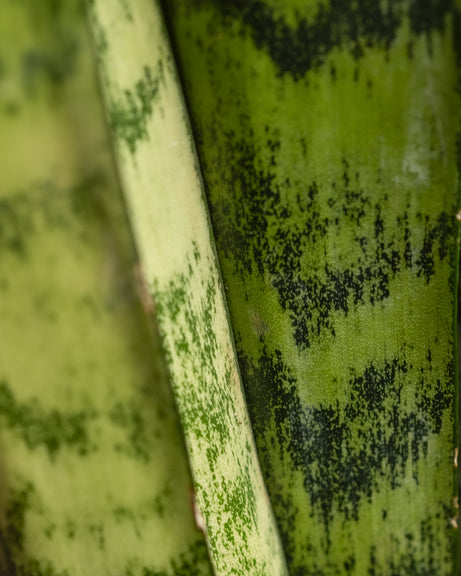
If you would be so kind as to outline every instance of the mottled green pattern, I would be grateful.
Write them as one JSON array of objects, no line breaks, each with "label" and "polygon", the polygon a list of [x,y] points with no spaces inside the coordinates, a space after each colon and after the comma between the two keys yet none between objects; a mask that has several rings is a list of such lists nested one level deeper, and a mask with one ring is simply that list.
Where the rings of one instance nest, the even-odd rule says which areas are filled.
[{"label": "mottled green pattern", "polygon": [[101,76],[107,103],[108,117],[112,118],[121,98],[134,92],[143,70],[156,68],[156,62],[164,62],[157,85],[159,89],[151,109],[143,111],[143,130],[138,132],[138,118],[133,115],[133,128],[139,136],[135,150],[112,122],[118,165],[149,294],[154,298],[167,363],[186,441],[194,482],[196,518],[205,535],[216,574],[223,575],[281,576],[286,574],[285,560],[261,473],[244,400],[204,197],[189,126],[158,5],[150,0],[134,0],[129,3],[131,18],[126,18],[118,1],[99,0],[89,3],[89,13],[98,52]]},{"label": "mottled green pattern", "polygon": [[159,61],[154,72],[147,66],[144,67],[141,78],[135,84],[134,88],[125,90],[119,102],[112,102],[110,110],[110,125],[112,130],[116,137],[126,142],[131,152],[134,153],[136,148],[136,142],[141,139],[147,137],[147,123],[149,118],[153,111],[153,104],[156,100],[159,89],[163,79],[163,67],[162,60]]},{"label": "mottled green pattern", "polygon": [[165,5],[181,72],[204,177],[249,408],[264,473],[292,575],[450,575],[454,573],[456,533],[453,527],[455,484],[455,301],[459,189],[457,137],[461,117],[458,86],[460,14],[451,2],[278,2],[274,1],[166,0]]},{"label": "mottled green pattern", "polygon": [[11,576],[182,576],[211,574],[205,543],[194,523],[191,495],[192,483],[159,346],[136,296],[134,251],[111,159],[82,6],[77,1],[7,0],[0,2],[0,496],[0,575]]}]

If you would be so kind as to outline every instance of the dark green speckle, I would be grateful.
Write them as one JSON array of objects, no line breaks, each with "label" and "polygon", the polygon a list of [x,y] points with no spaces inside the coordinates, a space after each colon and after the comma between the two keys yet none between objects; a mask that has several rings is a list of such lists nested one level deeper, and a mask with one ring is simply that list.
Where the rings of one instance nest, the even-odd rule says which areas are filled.
[{"label": "dark green speckle", "polygon": [[94,418],[94,414],[90,412],[60,412],[56,410],[45,410],[37,399],[33,399],[22,402],[16,399],[6,381],[0,381],[0,421],[3,427],[10,430],[21,438],[30,449],[35,449],[43,445],[52,457],[63,447],[71,448],[83,456],[93,449],[89,439],[88,430],[88,424]]},{"label": "dark green speckle", "polygon": [[127,145],[131,153],[135,152],[137,143],[141,140],[144,140],[148,136],[147,125],[148,121],[153,112],[153,104],[157,99],[161,84],[164,80],[163,75],[163,64],[160,59],[155,70],[145,66],[142,77],[137,81],[133,89],[128,89],[124,91],[123,99],[113,101],[109,109],[110,125],[116,137]]}]

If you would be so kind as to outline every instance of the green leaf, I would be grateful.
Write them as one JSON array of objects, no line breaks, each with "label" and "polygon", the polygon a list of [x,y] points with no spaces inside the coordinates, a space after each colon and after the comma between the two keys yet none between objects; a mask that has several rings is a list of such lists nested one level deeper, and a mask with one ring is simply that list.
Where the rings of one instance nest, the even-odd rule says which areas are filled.
[{"label": "green leaf", "polygon": [[[92,54],[81,2],[6,0],[0,7],[0,254],[0,572],[10,575],[76,576],[83,573],[131,576],[178,576],[182,574],[303,575],[454,574],[458,558],[455,503],[456,389],[455,322],[459,233],[460,11],[458,3],[405,0],[353,2],[246,0],[165,0],[164,7],[184,90],[183,96],[158,2],[143,0],[87,0],[94,50]],[[105,97],[109,143],[95,83],[95,59]],[[172,386],[181,426],[168,387]],[[126,205],[118,192],[119,175]]]},{"label": "green leaf", "polygon": [[119,1],[95,0],[88,5],[97,49],[109,120],[112,129],[120,174],[148,291],[154,298],[166,359],[186,441],[194,483],[197,521],[204,531],[213,565],[217,574],[281,575],[286,573],[285,562],[260,470],[245,404],[208,217],[199,170],[185,110],[158,4],[147,0],[131,1],[128,14]]},{"label": "green leaf", "polygon": [[405,2],[350,2],[192,1],[170,0],[165,3],[203,173],[249,410],[265,479],[273,503],[291,574],[453,574],[456,556],[454,451],[456,444],[456,349],[455,334],[459,189],[459,48],[454,40],[459,32],[460,13],[453,3]]},{"label": "green leaf", "polygon": [[75,576],[85,574],[101,576],[173,576],[210,573],[205,543],[194,522],[191,500],[192,482],[157,335],[150,330],[137,297],[133,271],[137,263],[110,152],[83,8],[78,1],[46,2],[6,0],[0,4],[0,166],[0,486],[0,574],[7,576]]}]

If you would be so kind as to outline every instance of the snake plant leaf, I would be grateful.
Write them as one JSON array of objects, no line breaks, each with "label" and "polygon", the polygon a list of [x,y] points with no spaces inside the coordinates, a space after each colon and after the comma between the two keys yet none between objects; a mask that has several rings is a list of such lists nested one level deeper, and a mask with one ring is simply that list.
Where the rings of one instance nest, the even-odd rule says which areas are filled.
[{"label": "snake plant leaf", "polygon": [[133,283],[134,252],[110,151],[83,7],[79,1],[3,0],[0,4],[0,436],[0,573],[5,576],[170,576],[210,574],[206,545],[195,525],[190,500],[191,481],[185,451],[157,339],[150,331]]},{"label": "snake plant leaf", "polygon": [[106,101],[108,121],[112,131],[120,175],[143,269],[147,294],[153,296],[167,363],[185,437],[194,483],[197,522],[204,531],[215,573],[220,575],[245,574],[265,576],[286,574],[285,561],[261,473],[246,409],[202,187],[201,179],[182,96],[158,4],[149,0],[122,2],[115,0],[92,0],[88,6]]},{"label": "snake plant leaf", "polygon": [[242,0],[165,0],[164,4],[202,168],[249,410],[264,474],[292,575],[454,575],[456,562],[455,473],[453,462],[456,444],[456,345],[455,336],[460,155],[459,39],[461,14],[455,2],[366,2]]}]

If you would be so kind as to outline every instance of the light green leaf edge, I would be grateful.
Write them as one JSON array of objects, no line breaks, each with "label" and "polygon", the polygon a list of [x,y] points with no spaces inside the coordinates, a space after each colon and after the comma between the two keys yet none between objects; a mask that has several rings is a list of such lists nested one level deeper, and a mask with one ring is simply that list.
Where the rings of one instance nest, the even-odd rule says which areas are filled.
[{"label": "light green leaf edge", "polygon": [[216,574],[282,575],[287,573],[284,556],[261,474],[242,389],[201,179],[186,112],[158,4],[149,0],[118,1],[92,0],[88,5],[110,126],[114,137],[119,170],[148,291],[147,308],[153,297],[171,379],[182,423],[194,481],[196,517],[204,532]]}]

